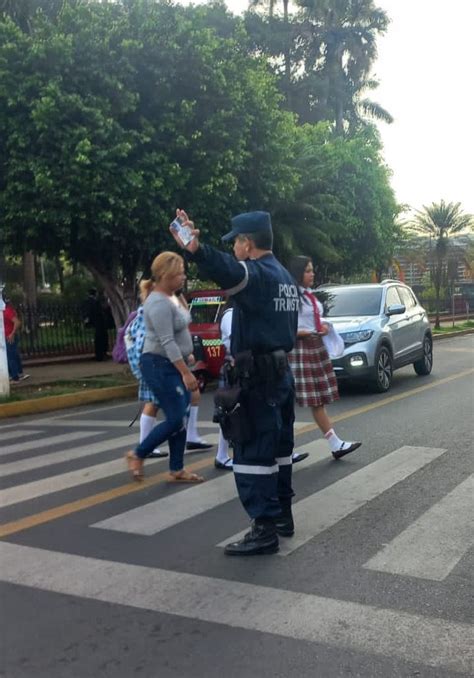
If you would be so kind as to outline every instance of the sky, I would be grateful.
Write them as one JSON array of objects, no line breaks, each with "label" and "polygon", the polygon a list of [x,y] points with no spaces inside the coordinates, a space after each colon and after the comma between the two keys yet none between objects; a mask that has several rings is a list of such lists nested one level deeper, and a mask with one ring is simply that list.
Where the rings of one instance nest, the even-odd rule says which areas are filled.
[{"label": "sky", "polygon": [[[375,4],[386,12],[391,20],[388,31],[378,42],[378,58],[373,73],[380,82],[379,89],[369,93],[370,97],[389,111],[395,120],[391,125],[380,123],[379,127],[384,147],[384,159],[392,172],[391,182],[398,201],[414,210],[441,200],[459,202],[465,212],[474,213],[474,75],[471,45],[474,26],[474,0],[377,0]],[[248,7],[247,0],[226,0],[229,9],[238,14]]]}]

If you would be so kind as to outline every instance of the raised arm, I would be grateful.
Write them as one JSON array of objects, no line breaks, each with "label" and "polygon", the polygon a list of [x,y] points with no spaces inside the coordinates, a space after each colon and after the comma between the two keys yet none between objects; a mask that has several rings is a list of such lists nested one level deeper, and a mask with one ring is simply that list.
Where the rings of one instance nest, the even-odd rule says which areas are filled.
[{"label": "raised arm", "polygon": [[173,236],[179,247],[189,253],[192,259],[198,266],[202,274],[206,277],[211,279],[224,289],[231,295],[236,293],[245,287],[248,281],[248,272],[247,267],[244,262],[239,262],[231,255],[220,251],[208,245],[201,244],[199,240],[199,230],[194,228],[194,223],[190,221],[185,211],[181,210],[177,210],[177,216],[181,217],[184,221],[184,225],[189,227],[194,237],[185,247],[174,231],[169,229]]}]

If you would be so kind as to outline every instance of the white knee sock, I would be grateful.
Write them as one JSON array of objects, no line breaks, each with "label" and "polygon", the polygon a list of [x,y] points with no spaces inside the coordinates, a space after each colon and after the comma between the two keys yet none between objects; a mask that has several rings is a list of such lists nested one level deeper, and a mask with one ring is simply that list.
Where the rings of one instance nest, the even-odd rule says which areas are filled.
[{"label": "white knee sock", "polygon": [[199,406],[191,406],[187,426],[187,431],[186,442],[202,442],[197,429],[197,422],[198,416]]},{"label": "white knee sock", "polygon": [[218,447],[216,457],[217,461],[221,463],[225,463],[229,458],[229,447],[228,442],[223,436],[221,428],[219,431],[219,436]]},{"label": "white knee sock", "polygon": [[337,435],[334,430],[335,429],[330,429],[324,436],[328,442],[332,451],[334,452],[338,450],[343,449],[350,447],[352,443],[342,441]]},{"label": "white knee sock", "polygon": [[[141,443],[149,434],[156,424],[156,418],[142,413],[140,419],[140,433],[139,442]],[[160,451],[157,447],[155,451]]]}]

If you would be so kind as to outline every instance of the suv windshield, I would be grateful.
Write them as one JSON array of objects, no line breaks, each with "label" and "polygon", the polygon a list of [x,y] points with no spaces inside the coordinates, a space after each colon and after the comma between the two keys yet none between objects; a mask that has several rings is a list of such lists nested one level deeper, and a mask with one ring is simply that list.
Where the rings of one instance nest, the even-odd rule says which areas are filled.
[{"label": "suv windshield", "polygon": [[380,311],[382,293],[382,289],[377,287],[371,288],[353,288],[336,288],[316,290],[316,294],[318,298],[324,306],[324,315],[327,317],[378,315]]}]

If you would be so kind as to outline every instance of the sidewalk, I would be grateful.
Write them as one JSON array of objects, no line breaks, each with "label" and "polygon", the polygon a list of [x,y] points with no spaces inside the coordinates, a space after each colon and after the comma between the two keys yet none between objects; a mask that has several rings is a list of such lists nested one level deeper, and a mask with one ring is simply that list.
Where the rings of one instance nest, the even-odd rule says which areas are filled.
[{"label": "sidewalk", "polygon": [[41,365],[30,366],[25,364],[23,373],[31,375],[28,379],[23,381],[18,384],[11,385],[11,389],[19,389],[29,386],[60,381],[71,381],[91,377],[98,377],[108,375],[121,375],[130,374],[128,365],[122,364],[118,364],[110,360],[99,362],[92,359],[73,362],[59,362]]}]

